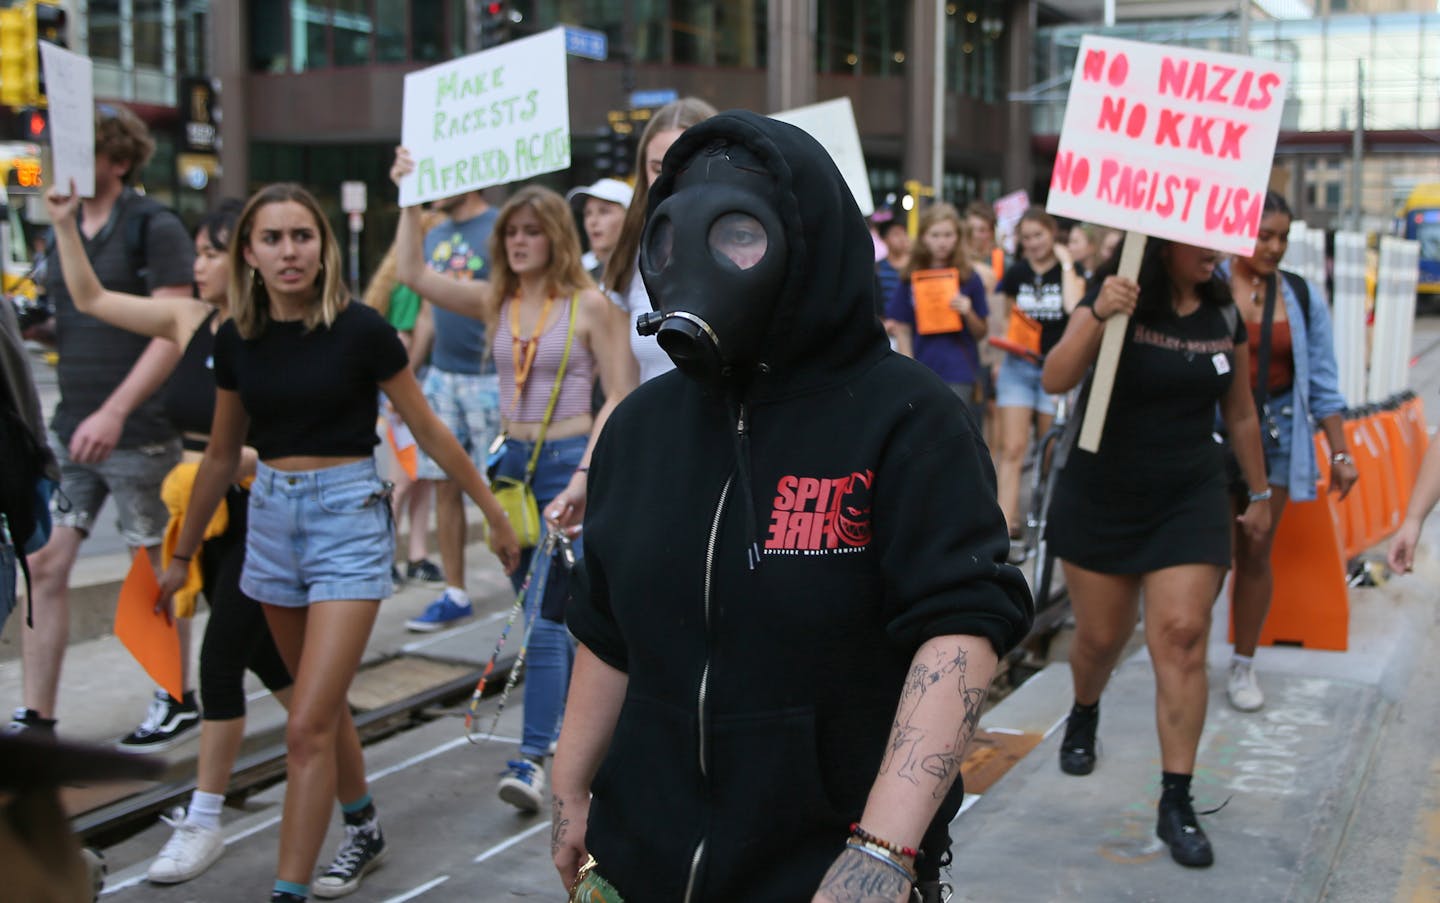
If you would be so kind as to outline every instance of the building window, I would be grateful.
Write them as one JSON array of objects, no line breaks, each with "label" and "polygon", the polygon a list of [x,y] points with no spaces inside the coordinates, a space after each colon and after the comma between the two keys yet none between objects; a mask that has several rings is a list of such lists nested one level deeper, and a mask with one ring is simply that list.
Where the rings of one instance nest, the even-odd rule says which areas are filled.
[{"label": "building window", "polygon": [[286,10],[287,0],[251,0],[249,18],[251,69],[255,71],[277,73],[289,70],[288,18]]},{"label": "building window", "polygon": [[177,69],[180,75],[208,74],[213,69],[208,41],[209,0],[193,0],[178,4],[176,34],[176,53]]},{"label": "building window", "polygon": [[906,16],[909,4],[868,0],[819,0],[817,23],[817,70],[823,72],[871,76],[895,76],[903,73],[907,52]]},{"label": "building window", "polygon": [[400,62],[406,60],[408,55],[406,43],[406,0],[375,0],[375,23],[376,27],[375,56],[377,62]]},{"label": "building window", "polygon": [[999,100],[1000,55],[1003,47],[1002,38],[1006,24],[1004,4],[994,0],[954,0],[945,6],[947,89],[966,96],[993,103]]},{"label": "building window", "polygon": [[119,0],[92,0],[88,5],[88,54],[91,59],[119,62],[121,58],[121,13]]},{"label": "building window", "polygon": [[374,22],[371,17],[369,0],[334,0],[331,22],[335,66],[365,65],[371,61],[371,46],[374,33]]},{"label": "building window", "polygon": [[291,44],[294,54],[294,69],[296,72],[328,67],[329,63],[329,11],[324,3],[317,0],[291,0]]},{"label": "building window", "polygon": [[445,43],[445,35],[444,0],[415,0],[411,5],[411,59],[423,62],[436,62],[444,59]]}]

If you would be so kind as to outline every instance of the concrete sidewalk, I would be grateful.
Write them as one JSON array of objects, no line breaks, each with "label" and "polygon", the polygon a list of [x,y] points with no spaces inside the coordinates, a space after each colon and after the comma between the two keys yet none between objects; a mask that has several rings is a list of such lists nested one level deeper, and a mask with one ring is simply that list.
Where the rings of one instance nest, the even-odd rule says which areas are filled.
[{"label": "concrete sidewalk", "polygon": [[1197,810],[1225,806],[1201,820],[1216,849],[1216,866],[1194,871],[1175,864],[1154,834],[1160,770],[1151,664],[1143,650],[1121,664],[1102,700],[1098,769],[1086,778],[1066,775],[1057,768],[1060,728],[1072,698],[1068,665],[1055,663],[986,715],[980,726],[991,730],[1047,733],[1044,742],[958,817],[952,830],[955,855],[950,877],[956,900],[1201,901],[1400,901],[1440,899],[1440,871],[1434,858],[1440,841],[1440,760],[1433,747],[1433,726],[1440,711],[1440,632],[1432,603],[1440,578],[1433,555],[1421,574],[1396,580],[1385,588],[1352,589],[1350,648],[1346,653],[1263,647],[1257,659],[1267,706],[1255,714],[1236,713],[1225,700],[1224,677],[1229,654],[1224,603],[1218,604],[1210,648],[1211,694],[1194,787]]}]

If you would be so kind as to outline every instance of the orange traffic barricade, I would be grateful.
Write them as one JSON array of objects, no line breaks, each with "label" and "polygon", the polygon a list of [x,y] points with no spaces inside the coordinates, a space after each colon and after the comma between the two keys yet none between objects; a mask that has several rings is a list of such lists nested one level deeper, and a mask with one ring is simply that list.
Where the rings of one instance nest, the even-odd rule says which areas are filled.
[{"label": "orange traffic barricade", "polygon": [[1393,479],[1395,494],[1390,512],[1393,516],[1394,524],[1386,534],[1393,533],[1404,518],[1415,477],[1413,468],[1412,433],[1405,424],[1398,407],[1389,407],[1376,413],[1375,423],[1383,434],[1388,446],[1389,473]]}]

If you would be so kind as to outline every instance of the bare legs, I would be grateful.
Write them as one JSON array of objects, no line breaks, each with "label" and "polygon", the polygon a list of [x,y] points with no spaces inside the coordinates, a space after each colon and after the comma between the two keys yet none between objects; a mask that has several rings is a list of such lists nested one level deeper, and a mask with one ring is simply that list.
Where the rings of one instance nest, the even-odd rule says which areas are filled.
[{"label": "bare legs", "polygon": [[1234,653],[1239,656],[1253,657],[1270,607],[1273,589],[1273,575],[1270,558],[1274,539],[1288,499],[1288,492],[1285,488],[1271,485],[1272,495],[1270,501],[1271,527],[1262,542],[1253,542],[1241,529],[1234,530],[1235,565],[1232,577],[1233,590],[1232,611],[1234,626]]}]

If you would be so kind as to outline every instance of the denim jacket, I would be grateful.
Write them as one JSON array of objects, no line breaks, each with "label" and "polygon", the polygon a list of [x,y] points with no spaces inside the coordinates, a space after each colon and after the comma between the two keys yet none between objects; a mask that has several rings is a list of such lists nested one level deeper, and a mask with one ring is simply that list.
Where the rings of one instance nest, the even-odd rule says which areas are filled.
[{"label": "denim jacket", "polygon": [[[1313,437],[1320,420],[1332,414],[1341,413],[1348,407],[1338,387],[1338,369],[1335,357],[1332,324],[1328,304],[1321,288],[1307,280],[1310,298],[1308,323],[1288,280],[1280,277],[1279,286],[1286,308],[1294,349],[1305,349],[1305,353],[1294,353],[1295,374],[1292,402],[1293,407],[1290,470],[1284,481],[1291,500],[1299,502],[1315,500],[1319,472]],[[1222,276],[1228,280],[1231,265],[1226,261],[1219,266]]]}]

